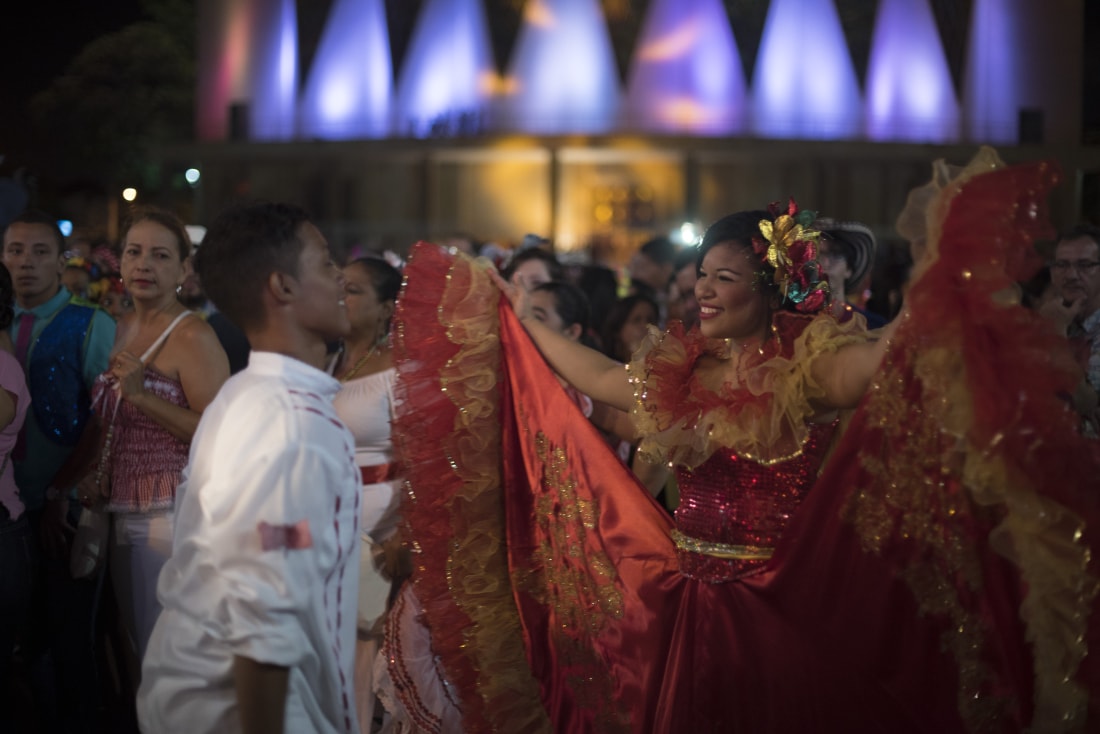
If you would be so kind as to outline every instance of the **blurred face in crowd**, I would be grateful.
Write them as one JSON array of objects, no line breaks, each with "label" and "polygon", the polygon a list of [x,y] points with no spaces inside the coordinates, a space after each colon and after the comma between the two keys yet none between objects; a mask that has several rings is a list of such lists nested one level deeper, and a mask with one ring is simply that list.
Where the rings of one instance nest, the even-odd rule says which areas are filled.
[{"label": "blurred face in crowd", "polygon": [[544,324],[549,328],[558,333],[564,333],[565,325],[557,311],[554,295],[545,291],[536,290],[531,293],[532,314],[536,320]]},{"label": "blurred face in crowd", "polygon": [[558,307],[557,300],[554,294],[545,290],[534,290],[531,294],[532,314],[535,319],[574,342],[580,341],[584,328],[579,323],[575,323],[567,325],[561,316]]},{"label": "blurred face in crowd", "polygon": [[646,254],[638,252],[631,259],[628,265],[628,271],[632,281],[643,283],[654,290],[663,290],[667,283],[668,279],[669,268],[658,264]]},{"label": "blurred face in crowd", "polygon": [[201,308],[205,305],[207,299],[202,287],[201,282],[197,273],[189,269],[183,280],[178,297],[180,301],[188,308],[194,310]]},{"label": "blurred face in crowd", "polygon": [[132,304],[127,294],[111,290],[101,296],[99,302],[99,306],[109,314],[117,321],[124,314],[132,310]]},{"label": "blurred face in crowd", "polygon": [[1061,241],[1057,244],[1050,267],[1052,283],[1066,305],[1077,302],[1081,303],[1080,314],[1086,317],[1100,309],[1100,245],[1087,236]]},{"label": "blurred face in crowd", "polygon": [[836,298],[841,299],[845,296],[845,282],[853,273],[839,247],[826,236],[822,236],[820,243],[820,251],[819,261],[828,281],[831,291]]},{"label": "blurred face in crowd", "polygon": [[633,355],[646,335],[650,324],[657,324],[658,316],[652,304],[647,301],[640,301],[635,303],[619,333],[619,339],[625,355]]},{"label": "blurred face in crowd", "polygon": [[539,285],[553,281],[547,263],[537,259],[531,259],[525,261],[517,266],[511,278],[513,284],[522,286],[528,290],[533,289]]},{"label": "blurred face in crowd", "polygon": [[86,297],[90,283],[90,274],[84,269],[78,266],[67,266],[62,275],[62,285],[71,293],[77,296]]},{"label": "blurred face in crowd", "polygon": [[669,312],[670,318],[676,318],[682,321],[685,327],[689,329],[699,322],[699,305],[695,295],[695,285],[698,275],[696,263],[693,262],[686,264],[677,271],[670,285],[669,292]]},{"label": "blurred face in crowd", "polygon": [[53,229],[45,224],[17,222],[10,225],[5,232],[3,243],[3,262],[11,274],[17,301],[21,307],[28,309],[43,304],[58,293],[65,264],[61,246]]},{"label": "blurred face in crowd", "polygon": [[393,301],[382,301],[375,287],[369,270],[361,264],[353,263],[346,266],[343,271],[345,281],[346,305],[353,335],[372,334],[377,338],[385,334],[388,322],[393,313],[394,305]]}]

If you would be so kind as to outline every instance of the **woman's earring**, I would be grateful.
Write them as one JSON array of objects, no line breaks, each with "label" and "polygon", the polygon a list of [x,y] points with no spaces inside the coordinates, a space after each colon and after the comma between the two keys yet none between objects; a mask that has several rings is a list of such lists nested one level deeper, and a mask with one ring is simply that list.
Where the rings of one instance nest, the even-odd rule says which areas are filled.
[{"label": "woman's earring", "polygon": [[182,293],[182,282],[181,284],[177,284],[177,286],[175,290],[177,296],[180,296]]}]

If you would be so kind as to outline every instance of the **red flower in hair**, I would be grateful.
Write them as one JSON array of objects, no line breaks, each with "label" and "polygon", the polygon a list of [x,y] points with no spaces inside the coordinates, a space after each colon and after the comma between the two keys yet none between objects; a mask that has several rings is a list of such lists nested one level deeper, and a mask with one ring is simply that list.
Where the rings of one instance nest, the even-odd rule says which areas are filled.
[{"label": "red flower in hair", "polygon": [[761,236],[754,236],[752,239],[752,246],[754,251],[757,256],[763,257],[766,255],[769,245]]},{"label": "red flower in hair", "polygon": [[790,197],[785,211],[783,210],[781,202],[773,202],[768,205],[767,209],[770,215],[773,220],[783,215],[793,217],[800,211],[793,197]]},{"label": "red flower in hair", "polygon": [[807,239],[801,239],[792,243],[788,251],[788,256],[790,260],[796,267],[801,267],[807,263],[817,259],[817,242]]},{"label": "red flower in hair", "polygon": [[770,204],[768,208],[771,220],[762,220],[758,227],[767,244],[766,248],[754,237],[753,245],[756,252],[775,269],[775,282],[783,297],[796,305],[797,310],[810,312],[819,308],[825,303],[827,291],[821,292],[821,271],[817,261],[820,232],[812,228],[817,212],[799,210],[792,196],[784,212],[778,202]]},{"label": "red flower in hair", "polygon": [[807,295],[800,303],[796,304],[796,310],[805,313],[814,313],[821,309],[826,304],[827,296],[827,291],[822,288],[818,288]]},{"label": "red flower in hair", "polygon": [[808,291],[812,285],[807,273],[807,268],[802,267],[792,269],[789,281],[792,287],[791,290],[798,293],[804,293]]}]

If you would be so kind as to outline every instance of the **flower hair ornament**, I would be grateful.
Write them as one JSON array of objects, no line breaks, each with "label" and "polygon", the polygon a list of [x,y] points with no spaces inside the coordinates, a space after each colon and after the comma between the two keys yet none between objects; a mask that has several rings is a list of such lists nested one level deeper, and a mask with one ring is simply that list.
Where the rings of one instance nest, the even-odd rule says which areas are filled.
[{"label": "flower hair ornament", "polygon": [[753,238],[753,250],[775,269],[774,281],[783,299],[793,304],[795,309],[802,313],[816,313],[829,302],[829,289],[818,260],[820,233],[811,226],[817,217],[817,212],[806,210],[800,211],[793,196],[784,210],[778,202],[769,205],[768,210],[773,220],[760,220],[759,227],[762,236]]}]

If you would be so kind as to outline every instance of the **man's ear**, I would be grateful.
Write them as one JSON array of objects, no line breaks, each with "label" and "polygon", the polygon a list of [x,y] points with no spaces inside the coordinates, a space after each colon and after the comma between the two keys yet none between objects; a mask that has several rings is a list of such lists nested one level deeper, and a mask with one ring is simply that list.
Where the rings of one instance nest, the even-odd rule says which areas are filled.
[{"label": "man's ear", "polygon": [[579,341],[583,331],[581,324],[575,322],[565,329],[564,334],[573,341]]},{"label": "man's ear", "polygon": [[292,277],[284,273],[278,272],[272,272],[268,278],[268,289],[275,301],[280,304],[287,303],[295,299],[297,289],[297,283]]}]

